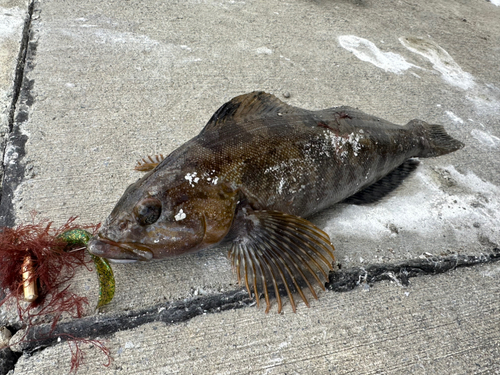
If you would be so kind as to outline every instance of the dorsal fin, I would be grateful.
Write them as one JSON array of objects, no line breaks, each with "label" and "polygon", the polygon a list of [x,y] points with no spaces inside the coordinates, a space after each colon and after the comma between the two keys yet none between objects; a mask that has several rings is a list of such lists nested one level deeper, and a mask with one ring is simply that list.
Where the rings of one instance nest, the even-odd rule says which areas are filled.
[{"label": "dorsal fin", "polygon": [[163,161],[165,157],[161,154],[158,155],[151,156],[147,156],[147,161],[145,157],[143,158],[137,162],[137,164],[134,169],[137,171],[149,171],[154,169],[157,165]]},{"label": "dorsal fin", "polygon": [[250,119],[276,115],[288,114],[301,111],[305,111],[287,104],[278,99],[276,96],[260,91],[244,94],[236,97],[221,106],[207,123],[202,132],[218,129],[228,122],[246,120]]}]

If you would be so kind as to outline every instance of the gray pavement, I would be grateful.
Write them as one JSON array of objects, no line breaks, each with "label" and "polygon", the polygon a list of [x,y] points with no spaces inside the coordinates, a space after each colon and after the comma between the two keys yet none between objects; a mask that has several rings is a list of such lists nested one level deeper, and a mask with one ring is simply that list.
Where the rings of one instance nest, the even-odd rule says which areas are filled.
[{"label": "gray pavement", "polygon": [[[0,138],[1,136],[0,144],[3,151],[5,148],[6,135],[12,130],[13,116],[19,90],[15,90],[21,78],[18,72],[22,66],[23,36],[26,21],[29,19],[27,1],[8,1],[2,0],[0,3]],[[0,178],[3,179],[4,167],[0,171]]]},{"label": "gray pavement", "polygon": [[[168,153],[199,132],[218,106],[237,95],[256,90],[271,92],[290,104],[313,110],[346,104],[402,125],[414,118],[445,125],[450,134],[467,144],[463,150],[442,157],[423,160],[417,172],[384,201],[362,206],[341,204],[318,215],[312,220],[331,236],[342,271],[429,259],[440,265],[440,260],[467,256],[487,259],[486,264],[411,279],[407,287],[399,275],[387,274],[392,281],[363,284],[347,293],[325,291],[309,310],[301,303],[295,315],[287,303],[282,314],[265,313],[241,298],[231,309],[223,300],[239,290],[223,248],[160,262],[114,266],[117,287],[115,299],[98,314],[88,307],[85,319],[123,321],[124,330],[99,333],[109,348],[114,361],[106,368],[104,355],[88,345],[81,373],[112,374],[149,373],[263,373],[278,374],[348,373],[441,374],[500,373],[498,264],[492,263],[500,245],[500,67],[500,6],[488,1],[465,2],[319,1],[99,1],[85,0],[77,2],[57,1],[35,2],[32,14],[26,1],[0,1],[0,100],[5,148],[0,224],[9,225],[29,220],[32,209],[59,224],[78,214],[80,223],[103,222],[127,186],[141,176],[132,167],[145,154]],[[14,366],[13,374],[62,374],[70,372],[70,351],[67,343],[54,344],[30,354],[26,350]],[[200,304],[208,300],[217,307],[168,322],[162,318],[131,327],[124,318],[167,306],[178,312],[182,303]],[[80,269],[71,288],[96,303],[98,291],[95,273]],[[16,79],[16,67],[21,57],[24,21],[31,18],[22,82]],[[18,325],[13,306],[0,307],[0,325]],[[90,333],[82,324],[82,336]],[[17,87],[20,97],[12,101]],[[66,324],[79,324],[67,317]],[[13,103],[16,111],[8,118]]]}]

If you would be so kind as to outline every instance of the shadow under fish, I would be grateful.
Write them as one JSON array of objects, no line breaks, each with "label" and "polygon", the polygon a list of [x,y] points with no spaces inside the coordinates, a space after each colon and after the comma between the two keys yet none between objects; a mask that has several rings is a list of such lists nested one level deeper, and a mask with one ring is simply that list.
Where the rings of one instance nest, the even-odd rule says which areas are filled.
[{"label": "shadow under fish", "polygon": [[400,126],[345,106],[316,111],[311,111],[291,106],[264,92],[254,92],[236,97],[219,108],[199,134],[166,157],[150,157],[141,161],[136,169],[148,172],[145,176],[128,187],[97,235],[89,242],[88,249],[94,255],[123,262],[157,259],[198,251],[226,242],[232,243],[229,253],[239,281],[244,283],[250,295],[254,293],[258,305],[262,295],[268,312],[273,298],[277,300],[279,313],[282,308],[282,294],[286,293],[295,312],[297,294],[308,305],[308,295],[317,298],[315,287],[323,289],[334,260],[334,248],[328,235],[305,218],[349,197],[355,204],[378,199],[396,187],[419,163],[411,158],[440,156],[460,149],[463,144],[449,136],[442,126],[429,124],[420,120],[412,120],[405,126]]}]

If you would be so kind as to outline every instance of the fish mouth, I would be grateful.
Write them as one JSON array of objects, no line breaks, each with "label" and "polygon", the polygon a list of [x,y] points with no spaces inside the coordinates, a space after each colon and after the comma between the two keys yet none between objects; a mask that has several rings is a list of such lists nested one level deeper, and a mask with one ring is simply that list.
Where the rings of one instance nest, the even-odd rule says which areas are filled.
[{"label": "fish mouth", "polygon": [[129,263],[137,261],[147,261],[153,259],[153,252],[147,247],[141,244],[130,242],[117,242],[101,237],[97,235],[90,240],[87,247],[90,253],[96,256],[104,258],[116,263]]}]

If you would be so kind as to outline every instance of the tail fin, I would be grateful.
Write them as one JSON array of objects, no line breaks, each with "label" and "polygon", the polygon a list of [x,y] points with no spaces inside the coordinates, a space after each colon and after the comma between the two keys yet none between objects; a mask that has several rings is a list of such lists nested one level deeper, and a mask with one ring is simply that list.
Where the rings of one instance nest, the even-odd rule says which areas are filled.
[{"label": "tail fin", "polygon": [[422,143],[423,148],[418,157],[432,157],[444,155],[453,152],[462,148],[465,145],[461,142],[448,135],[446,131],[442,125],[429,124],[421,120],[412,120],[406,126],[414,130],[416,135],[424,137]]}]

